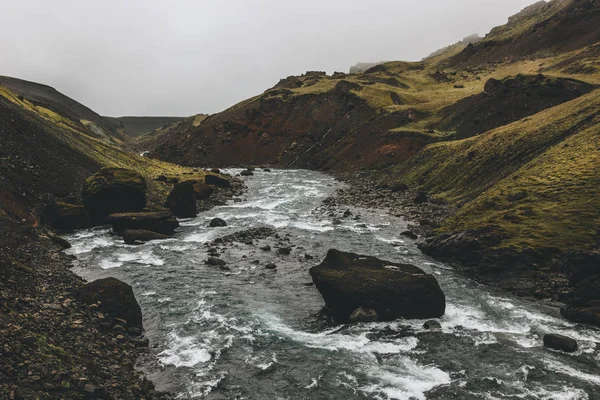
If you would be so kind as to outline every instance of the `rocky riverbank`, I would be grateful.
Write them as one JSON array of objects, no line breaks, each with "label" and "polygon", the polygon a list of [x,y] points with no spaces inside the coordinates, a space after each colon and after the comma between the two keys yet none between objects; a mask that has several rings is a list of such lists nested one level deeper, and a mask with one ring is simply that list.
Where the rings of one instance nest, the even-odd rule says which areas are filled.
[{"label": "rocky riverbank", "polygon": [[[578,251],[562,252],[554,248],[518,250],[510,248],[494,249],[499,239],[493,232],[481,231],[458,232],[453,234],[440,234],[436,229],[440,227],[445,219],[453,215],[458,209],[428,193],[423,193],[400,182],[385,181],[386,174],[379,171],[362,171],[358,173],[340,173],[335,176],[347,184],[324,202],[325,206],[333,208],[344,206],[359,205],[364,207],[386,209],[393,215],[413,221],[409,226],[410,230],[400,233],[418,240],[420,249],[426,254],[454,265],[456,269],[465,275],[482,283],[522,296],[544,301],[546,305],[561,309],[563,316],[572,321],[600,325],[600,311],[596,306],[598,299],[598,286],[597,267],[600,262],[600,254],[596,252]],[[508,267],[512,273],[505,273]]]},{"label": "rocky riverbank", "polygon": [[[20,222],[7,218],[1,218],[0,235],[0,398],[12,399],[169,399],[171,395],[156,391],[153,384],[137,371],[135,366],[139,356],[148,350],[149,342],[134,324],[106,311],[109,301],[98,302],[82,289],[87,283],[71,271],[73,258],[62,251],[71,245],[46,227],[29,227],[24,220]],[[243,185],[235,180],[231,187],[215,190],[214,194],[198,202],[199,209],[208,209],[243,191]]]}]

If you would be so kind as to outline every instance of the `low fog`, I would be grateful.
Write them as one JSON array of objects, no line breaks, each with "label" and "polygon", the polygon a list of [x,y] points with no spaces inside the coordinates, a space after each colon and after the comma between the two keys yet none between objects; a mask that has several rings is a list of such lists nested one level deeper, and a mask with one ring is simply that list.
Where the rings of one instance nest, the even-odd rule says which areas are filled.
[{"label": "low fog", "polygon": [[300,2],[265,0],[234,0],[212,1],[174,0],[99,1],[32,0],[4,3],[0,15],[0,75],[7,75],[48,84],[104,115],[187,115],[218,112],[243,99],[261,92],[277,83],[280,78],[313,70],[347,72],[355,63],[389,60],[419,60],[437,49],[458,41],[474,32],[484,36],[492,27],[505,23],[508,17],[536,1],[532,0],[345,0],[307,0]]}]

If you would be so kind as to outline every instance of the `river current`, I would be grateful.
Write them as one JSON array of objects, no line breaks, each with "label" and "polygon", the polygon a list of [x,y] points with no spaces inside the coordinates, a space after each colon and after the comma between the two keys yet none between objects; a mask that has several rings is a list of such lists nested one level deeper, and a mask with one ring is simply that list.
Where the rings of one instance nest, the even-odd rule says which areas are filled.
[{"label": "river current", "polygon": [[[247,191],[238,199],[183,221],[174,238],[130,247],[107,228],[86,229],[67,236],[73,247],[67,251],[77,256],[75,271],[88,280],[113,276],[131,284],[144,313],[144,323],[151,345],[140,366],[161,390],[170,390],[181,399],[552,399],[561,400],[600,399],[600,330],[563,321],[553,308],[502,293],[480,285],[454,272],[451,267],[421,254],[414,241],[399,235],[409,223],[382,210],[350,207],[351,217],[340,218],[345,209],[331,211],[320,203],[342,184],[322,173],[299,170],[273,170],[245,178]],[[413,264],[435,275],[447,299],[446,313],[440,320],[442,332],[431,332],[422,328],[424,321],[410,320],[350,325],[332,325],[319,314],[324,300],[312,284],[308,269],[320,262],[330,248],[378,257],[386,260]],[[235,232],[257,227],[276,228],[279,239],[270,237],[249,243],[209,244],[213,240]],[[567,354],[543,348],[541,339],[545,333],[562,333],[578,340],[580,348],[575,354]],[[215,247],[230,269],[206,265],[208,247]],[[207,228],[209,221],[216,216],[228,222],[227,227]],[[279,242],[291,247],[291,255],[279,255],[276,251]],[[277,270],[265,269],[266,263],[276,263]],[[269,244],[272,252],[258,249]]]}]

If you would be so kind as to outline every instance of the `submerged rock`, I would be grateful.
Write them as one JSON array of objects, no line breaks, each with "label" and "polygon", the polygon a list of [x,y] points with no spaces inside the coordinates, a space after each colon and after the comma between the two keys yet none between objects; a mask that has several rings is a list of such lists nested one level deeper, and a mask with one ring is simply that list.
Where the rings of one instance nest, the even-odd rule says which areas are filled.
[{"label": "submerged rock", "polygon": [[576,340],[569,337],[557,334],[547,334],[543,336],[544,347],[571,353],[577,351],[578,347],[578,344]]},{"label": "submerged rock", "polygon": [[142,175],[135,171],[121,168],[103,168],[97,173],[88,178],[84,184],[82,193],[83,203],[92,218],[94,222],[103,222],[104,218],[115,213],[141,211],[146,205],[146,182]]},{"label": "submerged rock", "polygon": [[111,214],[107,220],[112,224],[114,231],[121,233],[127,230],[146,230],[167,235],[172,234],[179,225],[179,223],[170,211],[167,210],[163,211],[142,212],[132,213],[123,213]]},{"label": "submerged rock", "polygon": [[210,221],[209,226],[210,227],[223,227],[227,226],[227,222],[222,219],[218,218],[214,218]]},{"label": "submerged rock", "polygon": [[348,320],[353,323],[364,322],[373,322],[378,320],[378,315],[376,311],[370,308],[360,307],[353,311]]},{"label": "submerged rock", "polygon": [[428,320],[430,321],[426,321],[423,325],[423,328],[428,330],[435,331],[440,331],[442,330],[442,326],[441,325],[438,321],[434,320]]},{"label": "submerged rock", "polygon": [[79,298],[87,304],[95,304],[99,303],[99,310],[110,315],[111,317],[125,320],[129,328],[137,328],[140,332],[142,329],[142,314],[141,309],[135,297],[131,286],[115,278],[111,277],[90,282],[81,287],[78,293]]},{"label": "submerged rock", "polygon": [[126,244],[136,244],[137,241],[141,243],[153,240],[158,240],[167,239],[168,236],[158,233],[151,231],[139,229],[140,230],[125,230],[123,234],[124,240]]},{"label": "submerged rock", "polygon": [[322,263],[310,269],[310,273],[317,288],[323,296],[327,308],[337,317],[347,320],[356,309],[362,307],[374,309],[382,320],[390,320],[398,318],[413,318],[424,319],[441,317],[445,311],[445,296],[434,277],[413,265],[388,262],[372,257],[343,252],[331,249]]},{"label": "submerged rock", "polygon": [[216,266],[223,267],[227,264],[225,261],[215,257],[209,257],[205,262],[206,265]]},{"label": "submerged rock", "polygon": [[197,216],[196,197],[194,185],[195,181],[186,181],[176,184],[166,199],[165,206],[171,210],[176,217],[181,218],[192,218]]},{"label": "submerged rock", "polygon": [[245,170],[240,173],[241,176],[250,176],[254,175],[253,171],[249,170]]}]

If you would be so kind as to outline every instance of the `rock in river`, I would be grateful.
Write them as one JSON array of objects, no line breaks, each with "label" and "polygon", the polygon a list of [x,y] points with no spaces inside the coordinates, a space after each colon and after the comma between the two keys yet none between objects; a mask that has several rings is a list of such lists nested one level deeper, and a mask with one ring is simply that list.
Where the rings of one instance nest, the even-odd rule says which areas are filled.
[{"label": "rock in river", "polygon": [[138,328],[141,333],[142,326],[142,311],[135,297],[131,286],[115,278],[109,278],[101,279],[90,282],[81,287],[77,295],[87,304],[93,304],[100,302],[99,309],[113,317],[125,320],[128,328]]},{"label": "rock in river", "polygon": [[209,224],[209,227],[223,227],[227,226],[227,222],[222,219],[218,218],[213,218]]},{"label": "rock in river", "polygon": [[561,335],[555,334],[547,334],[543,336],[544,347],[571,353],[574,352],[578,349],[578,345],[577,341],[569,337]]},{"label": "rock in river", "polygon": [[167,235],[171,234],[179,225],[177,220],[170,211],[165,210],[163,211],[142,212],[134,213],[123,213],[113,214],[109,216],[109,221],[112,225],[115,231],[121,233],[127,230],[146,230]]},{"label": "rock in river", "polygon": [[381,320],[392,320],[398,318],[411,318],[424,319],[441,317],[445,311],[445,296],[434,277],[413,265],[388,262],[372,257],[343,252],[331,249],[322,263],[310,269],[310,273],[317,288],[325,300],[326,308],[338,317],[347,320],[356,309],[363,307],[375,310]]},{"label": "rock in river", "polygon": [[168,236],[158,233],[152,231],[144,230],[125,230],[123,236],[126,244],[136,244],[136,242],[141,243],[153,240],[158,240],[167,239]]}]

